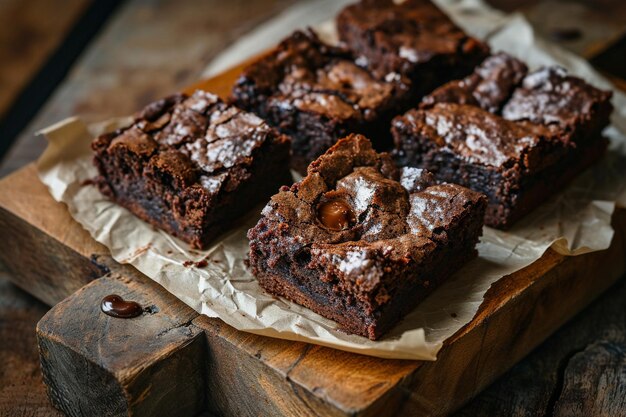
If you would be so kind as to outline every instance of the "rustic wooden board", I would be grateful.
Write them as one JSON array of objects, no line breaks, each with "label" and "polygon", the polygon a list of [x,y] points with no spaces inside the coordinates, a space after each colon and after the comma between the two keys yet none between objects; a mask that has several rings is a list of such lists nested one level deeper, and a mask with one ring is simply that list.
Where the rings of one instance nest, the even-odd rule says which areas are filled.
[{"label": "rustic wooden board", "polygon": [[[383,360],[310,345],[261,337],[236,331],[219,320],[199,316],[181,321],[179,315],[185,306],[177,301],[168,302],[169,308],[160,312],[169,322],[188,323],[190,329],[205,340],[206,350],[188,359],[204,370],[201,389],[192,400],[201,402],[209,411],[222,415],[345,415],[442,414],[455,410],[510,367],[614,282],[625,271],[626,210],[619,209],[613,218],[617,233],[609,250],[571,258],[549,251],[536,263],[497,282],[488,292],[475,319],[447,341],[436,362]],[[64,205],[54,202],[37,178],[34,166],[30,165],[0,181],[0,260],[10,269],[17,284],[52,306],[92,279],[111,271],[106,280],[113,282],[113,288],[125,288],[130,294],[140,290],[159,299],[165,296],[162,288],[130,267],[119,265],[110,259],[106,249],[92,240],[82,228],[72,220]],[[53,309],[39,327],[40,345],[54,353],[54,347],[63,346],[86,357],[90,351],[81,350],[87,341],[63,329],[75,329],[79,320],[82,329],[98,329],[99,315],[79,316],[62,312],[64,304],[82,304],[86,297],[103,294],[104,285],[90,284]],[[240,69],[235,68],[220,76],[200,83],[191,88],[203,88],[225,95]],[[100,363],[122,387],[125,380],[119,377],[122,364]],[[128,409],[139,406],[146,397],[137,396],[126,402]],[[70,405],[60,402],[72,396],[56,396],[57,405],[70,412]],[[44,370],[58,369],[59,365],[44,362]],[[158,358],[142,367],[156,366]],[[139,344],[147,334],[137,333]],[[95,357],[88,360],[97,364],[101,358]],[[131,347],[134,339],[124,339]],[[43,212],[32,207],[47,207]],[[187,377],[182,373],[172,380]]]},{"label": "rustic wooden board", "polygon": [[[502,416],[515,417],[538,416],[626,416],[626,409],[623,404],[626,390],[626,363],[608,366],[601,355],[587,356],[585,350],[608,344],[615,348],[615,352],[626,351],[626,279],[623,277],[614,285],[582,312],[556,332],[529,355],[459,410],[455,417],[481,417]],[[578,392],[578,404],[586,403],[588,407],[573,412],[566,407],[560,407],[561,402],[571,403],[572,397],[565,388],[568,379],[587,382],[587,388],[584,393]],[[597,362],[586,362],[590,368],[597,368],[596,373],[603,376],[594,380],[588,377],[588,369],[578,366],[576,360],[581,354]],[[557,413],[557,408],[566,412]],[[621,371],[621,382],[619,377]]]}]

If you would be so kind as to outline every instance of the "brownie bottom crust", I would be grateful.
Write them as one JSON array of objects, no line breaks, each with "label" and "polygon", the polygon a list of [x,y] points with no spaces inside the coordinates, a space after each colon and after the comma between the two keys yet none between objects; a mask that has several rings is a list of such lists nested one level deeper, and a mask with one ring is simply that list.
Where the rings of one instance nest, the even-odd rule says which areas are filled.
[{"label": "brownie bottom crust", "polygon": [[370,314],[366,313],[366,308],[350,295],[337,292],[335,283],[321,280],[322,271],[310,268],[311,261],[310,257],[301,253],[293,259],[284,259],[274,268],[267,266],[265,252],[272,252],[271,243],[266,247],[258,242],[251,254],[250,261],[260,285],[269,293],[284,297],[338,323],[342,330],[374,340],[378,339],[387,332],[403,317],[412,310],[447,278],[470,260],[478,256],[475,247],[479,237],[482,233],[483,215],[484,211],[479,209],[471,211],[442,235],[441,240],[435,242],[436,248],[428,259],[419,264],[411,264],[403,270],[392,272],[397,276],[398,285],[389,292],[389,301]]}]

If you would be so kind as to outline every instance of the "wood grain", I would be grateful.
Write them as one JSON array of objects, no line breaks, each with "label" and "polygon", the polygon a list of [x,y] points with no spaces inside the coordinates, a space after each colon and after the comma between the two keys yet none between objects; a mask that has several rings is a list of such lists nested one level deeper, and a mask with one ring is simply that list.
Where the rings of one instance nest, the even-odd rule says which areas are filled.
[{"label": "wood grain", "polygon": [[[37,175],[33,164],[14,173],[4,180],[15,184],[15,193],[0,195],[0,229],[4,231],[4,236],[11,236],[11,241],[3,250],[2,256],[4,268],[10,272],[14,282],[49,305],[54,305],[95,278],[102,276],[105,267],[97,263],[97,257],[108,253],[107,249],[93,240],[84,228],[75,228],[75,222],[63,204],[51,204],[50,197],[44,185],[40,181],[32,182]],[[46,249],[47,257],[38,252],[24,250],[40,239],[38,246]],[[46,211],[51,217],[43,217],[31,207],[46,207]],[[30,216],[16,217],[8,213],[31,212]]]},{"label": "wood grain", "polygon": [[[612,288],[568,324],[562,327],[537,349],[474,399],[457,414],[458,417],[504,415],[508,416],[553,415],[557,404],[565,393],[564,382],[566,376],[579,381],[590,381],[585,393],[578,398],[579,403],[587,400],[596,401],[606,405],[616,404],[613,410],[618,415],[626,410],[623,405],[618,408],[624,397],[620,395],[626,388],[626,382],[617,378],[612,379],[610,390],[598,390],[602,384],[595,385],[585,375],[586,367],[574,366],[573,358],[594,345],[607,343],[617,346],[623,346],[626,342],[626,310],[623,306],[626,299],[626,278],[622,277]],[[587,361],[589,368],[604,368],[602,362]],[[569,414],[584,416],[597,414],[588,411]],[[618,371],[618,367],[612,367],[611,371]],[[601,360],[603,355],[593,357]]]},{"label": "wood grain", "polygon": [[626,416],[626,345],[607,342],[597,342],[587,347],[584,351],[577,353],[570,359],[565,373],[562,391],[554,409],[554,416],[562,417],[576,415],[601,416]]},{"label": "wood grain", "polygon": [[5,113],[21,90],[39,69],[48,57],[61,42],[71,27],[82,14],[91,1],[87,0],[61,0],[52,2],[47,0],[33,0],[29,1],[15,0],[5,0],[0,3],[0,62],[4,63],[0,67],[0,118]]},{"label": "wood grain", "polygon": [[[225,415],[257,415],[269,412],[296,415],[318,410],[328,415],[377,415],[398,412],[410,414],[445,414],[459,407],[516,362],[618,278],[625,268],[623,237],[626,233],[626,213],[620,209],[615,215],[617,235],[610,250],[572,258],[565,257],[550,251],[538,262],[519,272],[501,280],[489,291],[475,319],[448,341],[435,363],[383,360],[302,344],[264,338],[235,331],[217,320],[198,318],[193,324],[205,332],[210,357],[206,393],[213,411]],[[4,202],[0,196],[0,207],[6,206],[7,223],[15,223],[25,216],[29,225],[53,237],[87,259],[91,257],[88,248],[99,251],[98,246],[76,238],[73,229],[79,228],[62,209],[48,211],[45,215],[34,215],[22,212],[33,212],[27,204],[20,204],[20,198],[13,198],[15,184],[19,185],[18,195],[37,195],[38,204],[48,207],[58,206],[38,183],[33,168],[27,168],[0,183],[0,195],[8,196]],[[226,95],[240,68],[236,68],[216,78],[202,82],[194,86]],[[602,277],[592,283],[585,278],[601,264],[603,269]],[[150,286],[151,282],[144,277],[142,286]],[[565,300],[561,294],[566,287],[569,295]],[[244,402],[240,399],[244,393],[249,393]]]},{"label": "wood grain", "polygon": [[[476,318],[448,342],[435,363],[383,360],[303,344],[263,338],[235,331],[217,320],[198,319],[193,323],[204,332],[209,353],[206,394],[212,411],[224,415],[261,415],[271,413],[293,415],[310,414],[317,411],[326,415],[340,415],[445,414],[459,407],[515,363],[569,318],[615,281],[624,270],[624,251],[623,237],[626,233],[626,213],[620,209],[615,216],[617,235],[610,250],[572,258],[549,252],[538,262],[519,272],[501,280],[488,292]],[[64,245],[76,244],[73,228],[57,210],[61,222],[42,214],[34,216],[21,211],[31,209],[27,205],[15,203],[20,199],[7,198],[7,223],[16,223],[20,217],[27,217],[30,226],[52,236]],[[0,195],[12,196],[14,183],[22,186],[19,192],[31,196],[41,185],[27,185],[38,182],[31,167],[0,183]],[[197,86],[211,91],[226,92],[237,70],[233,70],[218,78],[207,81]],[[46,207],[58,206],[46,192],[35,197]],[[88,257],[84,247],[98,247],[81,241],[81,247],[71,249]],[[602,273],[593,283],[586,277],[602,266]],[[142,286],[154,285],[144,277]],[[564,300],[562,294],[565,289],[569,296]]]},{"label": "wood grain", "polygon": [[[36,326],[43,374],[52,403],[70,416],[113,415],[153,416],[158,415],[183,417],[196,415],[205,408],[204,387],[204,342],[190,322],[199,315],[156,284],[144,285],[142,278],[136,279],[137,274],[126,268],[123,276],[114,272],[84,287],[51,309]],[[101,300],[109,294],[117,294],[125,299],[135,301],[148,310],[139,317],[124,319],[111,317],[100,311]]]},{"label": "wood grain", "polygon": [[[235,331],[217,320],[202,318],[193,323],[203,327],[208,341],[212,344],[214,358],[221,359],[218,366],[212,367],[213,362],[209,362],[208,378],[214,373],[223,375],[209,381],[215,394],[212,398],[211,407],[213,411],[235,407],[245,415],[251,415],[259,408],[258,404],[265,404],[268,410],[302,410],[303,415],[315,414],[321,398],[324,404],[331,404],[331,400],[339,396],[333,396],[333,391],[344,389],[344,395],[350,392],[341,381],[328,384],[326,388],[313,385],[313,396],[306,387],[306,376],[315,381],[316,373],[330,380],[332,375],[347,376],[339,372],[316,372],[314,367],[300,365],[318,361],[325,366],[332,365],[333,361],[328,357],[337,352],[328,349],[313,347],[297,343],[287,343],[245,334]],[[558,375],[553,378],[545,378],[550,382],[538,381],[545,374],[560,374],[563,369],[569,369],[569,360],[564,361],[565,365],[561,366],[562,356],[570,360],[572,356],[563,350],[579,343],[577,337],[566,338],[559,332],[542,352],[545,367],[531,368],[527,361],[520,366],[524,371],[516,374],[517,367],[479,398],[476,403],[469,404],[467,415],[509,415],[506,401],[513,398],[518,400],[514,415],[543,414],[543,403],[548,404],[548,409],[553,411],[558,395],[553,395],[553,386],[565,387]],[[398,389],[390,389],[388,395],[379,396],[370,410],[375,410],[375,406],[393,409],[407,397],[411,396],[406,387],[412,384],[401,385],[405,379],[400,377],[397,383],[392,375],[390,383],[402,386]],[[361,367],[352,365],[349,383],[360,387],[359,393],[377,385],[368,383],[369,373]],[[411,369],[415,368],[413,362],[393,361],[384,362],[398,362],[398,371],[390,373],[394,375],[410,375]],[[626,298],[626,292],[622,291],[621,298],[607,294],[602,299],[604,304],[621,306]],[[591,330],[598,328],[597,323],[587,321],[576,329],[576,334],[589,334]],[[359,365],[362,356],[339,353],[336,362],[350,362],[350,357],[355,357],[351,361]],[[13,214],[26,207],[30,190],[27,186],[23,194],[22,204],[11,206]],[[615,318],[614,314],[616,310],[603,309],[604,316],[591,316],[595,320],[609,316],[614,323],[623,323],[624,319]],[[522,393],[529,391],[536,393],[542,400],[535,403],[530,402]],[[605,393],[606,403],[610,404],[621,391],[615,390]],[[56,233],[61,229],[39,223],[39,227],[43,227]],[[31,159],[39,151],[34,147],[26,159]],[[70,228],[67,233],[80,235],[80,231],[75,228]],[[253,401],[250,397],[265,394],[266,397]],[[247,355],[237,355],[238,349],[245,349]],[[383,374],[385,366],[374,366]],[[246,383],[233,386],[232,381],[241,381]],[[65,239],[71,240],[73,236],[65,236],[62,240],[52,239],[59,242]],[[244,368],[243,376],[237,372],[240,366]],[[510,391],[497,389],[503,386],[508,386]],[[570,371],[571,377],[575,379],[577,372]],[[63,296],[68,289],[62,290],[58,296]],[[318,409],[326,411],[334,409],[327,407]],[[19,176],[26,182],[31,178]],[[76,253],[88,251],[71,249]],[[256,380],[248,376],[251,374],[256,375]],[[370,362],[364,361],[364,366],[369,366]],[[4,218],[7,213],[1,213],[0,217]],[[37,201],[45,205],[46,200]],[[93,247],[85,241],[87,248]],[[0,407],[0,414],[6,409]],[[603,337],[595,333],[593,337]],[[14,396],[19,391],[11,391]],[[212,323],[203,323],[206,319]],[[586,372],[584,368],[580,368],[581,372]],[[59,277],[51,271],[52,276]],[[331,391],[328,396],[325,390]],[[405,366],[409,370],[401,370]],[[552,356],[547,354],[554,351]],[[616,378],[615,383],[621,382]],[[49,415],[42,411],[43,415]],[[550,371],[559,368],[554,372]]]}]

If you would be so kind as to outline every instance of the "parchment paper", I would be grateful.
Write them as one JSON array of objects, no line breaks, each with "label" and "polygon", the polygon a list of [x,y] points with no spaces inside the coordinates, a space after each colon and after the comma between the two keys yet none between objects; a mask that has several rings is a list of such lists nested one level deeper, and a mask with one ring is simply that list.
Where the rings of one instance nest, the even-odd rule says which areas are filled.
[{"label": "parchment paper", "polygon": [[[131,264],[196,310],[211,317],[218,317],[237,329],[267,336],[308,342],[379,357],[434,360],[443,342],[473,318],[487,290],[494,281],[535,262],[551,245],[562,254],[573,255],[608,248],[614,233],[609,223],[617,200],[625,205],[626,143],[626,98],[616,91],[614,103],[616,108],[612,126],[606,132],[612,141],[611,150],[602,163],[585,173],[569,187],[529,215],[512,230],[504,232],[485,227],[483,237],[478,246],[479,258],[471,262],[431,295],[379,342],[340,332],[335,323],[293,303],[265,294],[244,266],[248,245],[245,233],[259,219],[260,206],[223,235],[206,251],[191,251],[186,244],[143,222],[124,209],[108,201],[92,186],[81,185],[97,173],[91,161],[89,143],[96,134],[129,123],[128,117],[88,127],[76,118],[68,119],[41,131],[50,144],[38,162],[39,176],[56,200],[64,202],[72,215],[95,239],[108,247],[116,261]],[[467,31],[488,39],[494,50],[504,50],[525,59],[532,68],[540,65],[558,63],[598,86],[611,88],[610,84],[591,69],[586,62],[534,36],[530,25],[519,15],[505,16],[475,1],[464,1],[445,8]],[[206,259],[206,267],[188,265]]]}]

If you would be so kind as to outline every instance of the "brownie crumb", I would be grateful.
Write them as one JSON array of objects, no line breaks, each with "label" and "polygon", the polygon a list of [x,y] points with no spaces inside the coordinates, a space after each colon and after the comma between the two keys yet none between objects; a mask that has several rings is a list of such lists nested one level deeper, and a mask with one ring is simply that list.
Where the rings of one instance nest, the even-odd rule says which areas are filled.
[{"label": "brownie crumb", "polygon": [[197,268],[203,268],[209,265],[206,259],[204,259],[199,261],[194,264]]}]

